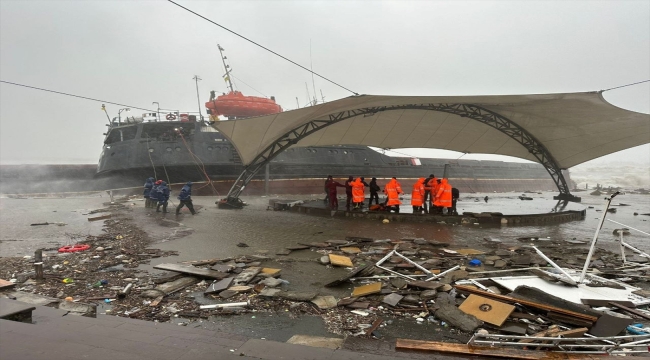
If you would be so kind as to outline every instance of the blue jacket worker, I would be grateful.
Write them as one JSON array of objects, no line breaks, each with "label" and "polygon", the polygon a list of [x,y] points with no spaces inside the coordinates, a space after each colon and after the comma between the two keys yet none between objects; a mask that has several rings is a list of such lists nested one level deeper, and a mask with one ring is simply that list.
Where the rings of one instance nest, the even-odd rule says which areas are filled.
[{"label": "blue jacket worker", "polygon": [[159,196],[158,189],[160,185],[162,182],[162,180],[157,180],[154,184],[151,190],[149,195],[151,203],[151,208],[155,208],[157,203],[159,200]]},{"label": "blue jacket worker", "polygon": [[195,215],[196,213],[193,207],[191,196],[191,192],[192,182],[187,182],[182,188],[180,193],[177,198],[180,200],[180,204],[176,207],[176,214],[178,215],[183,206],[187,206],[190,211],[192,215]]},{"label": "blue jacket worker", "polygon": [[154,185],[154,179],[155,178],[151,177],[146,180],[146,181],[144,185],[144,191],[143,193],[145,201],[145,208],[149,208],[153,207],[152,202],[150,198],[150,194],[152,189]]},{"label": "blue jacket worker", "polygon": [[160,185],[158,186],[157,191],[157,200],[158,198],[157,212],[160,212],[160,208],[162,205],[163,209],[162,213],[167,213],[167,206],[170,195],[170,191],[168,186],[166,182],[162,181]]}]

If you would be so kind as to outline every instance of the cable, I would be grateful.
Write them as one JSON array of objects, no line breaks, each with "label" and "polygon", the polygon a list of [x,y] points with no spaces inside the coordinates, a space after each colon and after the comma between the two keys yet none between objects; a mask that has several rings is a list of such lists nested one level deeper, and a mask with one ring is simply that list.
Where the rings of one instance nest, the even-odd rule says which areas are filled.
[{"label": "cable", "polygon": [[230,72],[230,76],[242,82],[242,83],[258,93],[264,96],[265,97],[269,97],[266,95],[260,91],[256,89],[242,80],[235,76],[231,73]]},{"label": "cable", "polygon": [[247,38],[217,23],[187,8],[171,0],[166,0],[169,2],[199,17],[229,32],[259,47],[289,62],[323,79],[356,95],[360,95],[359,94],[329,79],[319,74],[314,72],[307,68],[277,53]]},{"label": "cable", "polygon": [[647,80],[646,80],[638,82],[625,85],[615,87],[599,91],[602,92],[600,93],[607,91],[620,88],[626,87],[643,83],[648,82],[650,82],[650,79],[649,79]]},{"label": "cable", "polygon": [[113,105],[122,106],[135,109],[144,110],[150,112],[156,112],[156,110],[147,109],[125,104],[116,103],[104,100],[97,99],[83,96],[66,93],[37,87],[21,84],[11,82],[2,80],[0,80],[0,83],[4,83],[22,87],[30,88],[32,89],[64,95],[83,99],[100,102]]}]

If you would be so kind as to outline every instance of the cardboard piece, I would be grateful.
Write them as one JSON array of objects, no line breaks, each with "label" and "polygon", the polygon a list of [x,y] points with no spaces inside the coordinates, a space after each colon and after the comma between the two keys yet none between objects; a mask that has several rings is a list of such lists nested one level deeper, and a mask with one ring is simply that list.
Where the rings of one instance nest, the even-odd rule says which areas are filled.
[{"label": "cardboard piece", "polygon": [[353,298],[354,297],[358,297],[376,293],[380,293],[382,284],[381,282],[377,282],[372,284],[364,285],[359,287],[355,287],[352,293]]},{"label": "cardboard piece", "polygon": [[501,326],[515,309],[515,306],[476,295],[472,294],[459,306],[460,310],[485,322],[497,326]]},{"label": "cardboard piece", "polygon": [[331,254],[329,254],[329,258],[332,265],[342,266],[347,267],[353,267],[353,263],[349,257]]}]

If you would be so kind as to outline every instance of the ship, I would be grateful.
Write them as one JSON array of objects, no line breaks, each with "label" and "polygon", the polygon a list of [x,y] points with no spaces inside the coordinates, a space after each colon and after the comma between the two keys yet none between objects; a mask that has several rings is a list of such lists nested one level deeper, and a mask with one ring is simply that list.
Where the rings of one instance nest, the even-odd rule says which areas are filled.
[{"label": "ship", "polygon": [[[170,183],[205,182],[211,185],[208,189],[220,194],[225,194],[244,168],[234,145],[211,125],[222,118],[233,119],[253,117],[282,112],[274,97],[266,98],[246,95],[234,89],[231,79],[232,70],[226,62],[222,47],[218,45],[225,73],[223,77],[230,91],[218,96],[212,90],[209,101],[205,103],[208,119],[187,113],[148,113],[139,118],[113,119],[107,131],[97,169],[97,176],[102,177],[116,175],[126,183],[137,182],[152,176]],[[441,176],[447,165],[449,180],[462,192],[555,190],[556,186],[545,168],[541,164],[494,161],[460,160],[390,156],[369,147],[356,145],[293,147],[278,155],[246,188],[247,194],[272,193],[313,193],[322,191],[324,180],[328,175],[341,179],[351,176],[375,177],[379,179],[397,177],[407,188],[419,178],[433,174]]]}]

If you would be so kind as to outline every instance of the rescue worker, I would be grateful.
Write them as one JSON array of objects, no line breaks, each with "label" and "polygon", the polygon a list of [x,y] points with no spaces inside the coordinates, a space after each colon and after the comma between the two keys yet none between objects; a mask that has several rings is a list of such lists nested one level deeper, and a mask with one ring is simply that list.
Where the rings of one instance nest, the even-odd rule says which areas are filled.
[{"label": "rescue worker", "polygon": [[145,207],[148,208],[152,208],[151,203],[150,194],[152,189],[154,185],[154,179],[155,178],[151,177],[146,180],[146,181],[144,185],[144,190],[143,194],[145,201]]},{"label": "rescue worker", "polygon": [[328,194],[330,203],[330,209],[333,210],[337,210],[338,208],[337,187],[345,187],[344,185],[334,180],[333,179],[331,175],[329,175],[326,184],[326,186],[328,190]]},{"label": "rescue worker", "polygon": [[413,186],[411,197],[411,204],[413,208],[413,213],[415,214],[422,213],[422,209],[424,196],[425,192],[424,185],[425,178],[419,178]]},{"label": "rescue worker", "polygon": [[442,212],[442,208],[436,205],[437,199],[438,201],[438,196],[441,186],[441,179],[435,179],[435,184],[433,180],[432,179],[431,194],[431,206],[429,212],[431,214],[438,214]]},{"label": "rescue worker", "polygon": [[[360,177],[361,182],[364,186],[364,192],[366,187],[367,189],[369,186],[370,185],[366,182],[364,177]],[[364,206],[364,202],[362,202],[359,205],[360,208],[363,208]],[[364,195],[364,200],[365,202],[365,193]]]},{"label": "rescue worker", "polygon": [[157,180],[153,185],[149,195],[150,199],[150,206],[151,208],[155,208],[159,200],[159,197],[158,188],[162,182],[162,180]]},{"label": "rescue worker", "polygon": [[440,209],[444,214],[444,208],[450,208],[452,205],[452,200],[451,185],[449,185],[447,179],[443,178],[440,183],[435,199],[434,205]]},{"label": "rescue worker", "polygon": [[397,214],[400,211],[399,206],[401,203],[399,196],[402,192],[401,186],[394,176],[385,186],[383,192],[386,193],[387,197],[386,205],[389,210],[394,210]]},{"label": "rescue worker", "polygon": [[425,193],[423,200],[423,210],[426,215],[429,211],[430,204],[429,204],[431,197],[431,189],[430,182],[435,176],[434,174],[430,174],[427,178],[425,178],[423,185],[424,185]]},{"label": "rescue worker", "polygon": [[165,181],[162,181],[157,190],[158,196],[158,204],[156,210],[156,212],[160,212],[160,208],[162,205],[163,209],[162,213],[167,213],[167,208],[168,202],[170,195],[170,190]]},{"label": "rescue worker", "polygon": [[345,182],[346,196],[346,210],[349,211],[350,209],[352,198],[352,183],[354,180],[352,176],[349,176],[348,180]]},{"label": "rescue worker", "polygon": [[452,193],[452,199],[451,214],[454,215],[458,215],[457,209],[456,207],[457,201],[459,198],[459,189],[452,187],[451,191]]},{"label": "rescue worker", "polygon": [[191,190],[192,182],[187,182],[183,187],[180,192],[177,198],[180,202],[176,209],[176,215],[178,215],[183,206],[187,206],[190,211],[192,215],[195,215],[196,213],[193,207],[191,196]]},{"label": "rescue worker", "polygon": [[329,194],[328,183],[329,179],[328,177],[325,181],[324,186],[325,196],[324,200],[324,204],[327,205],[329,202]]},{"label": "rescue worker", "polygon": [[373,176],[369,185],[370,194],[369,207],[372,206],[373,198],[378,206],[379,201],[378,192],[382,189],[378,186],[377,182],[377,179]]},{"label": "rescue worker", "polygon": [[361,178],[357,178],[354,182],[351,183],[352,186],[353,204],[354,209],[360,209],[365,199],[365,192],[364,190],[365,188]]}]

